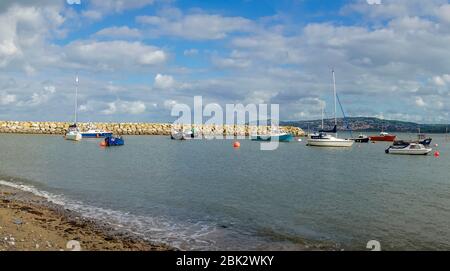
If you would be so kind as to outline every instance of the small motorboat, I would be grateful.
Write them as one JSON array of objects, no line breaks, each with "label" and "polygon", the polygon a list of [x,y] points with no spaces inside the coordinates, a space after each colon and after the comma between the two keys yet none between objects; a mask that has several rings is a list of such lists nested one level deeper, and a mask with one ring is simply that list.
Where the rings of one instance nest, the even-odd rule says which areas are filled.
[{"label": "small motorboat", "polygon": [[270,141],[289,142],[294,140],[293,134],[282,132],[275,132],[277,133],[273,133],[266,135],[252,135],[251,138],[252,141]]},{"label": "small motorboat", "polygon": [[74,125],[70,125],[66,134],[65,133],[65,138],[66,140],[79,141],[82,139],[82,134],[80,133],[76,124],[72,124]]},{"label": "small motorboat", "polygon": [[176,140],[184,140],[191,139],[197,137],[197,134],[195,129],[190,129],[192,130],[186,130],[172,131],[171,135],[171,139]]},{"label": "small motorboat", "polygon": [[369,140],[372,141],[386,141],[391,142],[395,140],[396,136],[397,135],[390,135],[389,133],[385,132],[381,132],[379,136],[369,136]]},{"label": "small motorboat", "polygon": [[85,138],[104,138],[113,136],[113,133],[111,132],[99,129],[98,129],[92,124],[90,124],[88,130],[81,133],[84,139]]},{"label": "small motorboat", "polygon": [[359,136],[355,138],[351,138],[350,140],[352,140],[358,143],[368,143],[369,141],[369,137],[365,135],[361,134]]},{"label": "small motorboat", "polygon": [[106,147],[109,146],[120,146],[124,145],[124,140],[122,136],[108,136],[104,138],[104,140],[101,145]]},{"label": "small motorboat", "polygon": [[384,151],[388,154],[413,155],[426,155],[432,151],[432,148],[425,147],[424,145],[417,143],[409,143],[411,144],[403,145],[392,145],[387,149]]}]

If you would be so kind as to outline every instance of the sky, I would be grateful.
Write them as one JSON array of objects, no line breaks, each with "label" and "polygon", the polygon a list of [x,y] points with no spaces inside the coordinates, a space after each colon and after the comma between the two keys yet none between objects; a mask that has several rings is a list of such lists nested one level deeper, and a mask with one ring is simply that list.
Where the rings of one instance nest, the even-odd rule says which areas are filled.
[{"label": "sky", "polygon": [[450,123],[450,5],[448,0],[280,0],[276,1],[262,0],[58,0],[1,0],[0,5],[0,120],[72,121],[74,112],[75,77],[79,77],[78,117],[80,121],[106,121],[161,122],[174,120],[170,113],[173,105],[179,103],[193,104],[193,96],[203,96],[203,103],[234,104],[280,104],[280,120],[308,120],[321,118],[321,108],[325,106],[326,115],[331,117],[333,112],[333,99],[331,69],[335,69],[338,94],[347,116],[368,116],[426,123]]}]

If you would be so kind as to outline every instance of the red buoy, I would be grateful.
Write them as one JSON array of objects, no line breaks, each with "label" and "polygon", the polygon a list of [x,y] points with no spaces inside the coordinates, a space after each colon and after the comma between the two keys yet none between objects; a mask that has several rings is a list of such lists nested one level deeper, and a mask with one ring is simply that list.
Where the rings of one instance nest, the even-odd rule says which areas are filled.
[{"label": "red buoy", "polygon": [[240,142],[239,141],[235,141],[233,145],[234,148],[240,148]]},{"label": "red buoy", "polygon": [[440,152],[439,151],[435,151],[434,154],[435,157],[439,157],[440,156]]}]

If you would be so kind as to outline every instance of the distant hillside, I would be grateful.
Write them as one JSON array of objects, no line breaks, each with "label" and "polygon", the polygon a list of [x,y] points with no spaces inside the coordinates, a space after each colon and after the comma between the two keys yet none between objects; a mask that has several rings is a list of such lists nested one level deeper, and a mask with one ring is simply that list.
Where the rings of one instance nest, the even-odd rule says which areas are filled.
[{"label": "distant hillside", "polygon": [[[417,133],[420,127],[420,131],[424,133],[445,133],[448,126],[450,125],[444,124],[420,124],[412,122],[408,122],[395,120],[383,120],[378,118],[368,117],[353,117],[351,118],[347,118],[346,122],[352,131],[379,131],[383,130],[389,132],[410,132]],[[312,120],[308,121],[286,121],[280,122],[280,125],[288,125],[302,128],[306,133],[308,130],[313,131],[319,130],[321,126],[321,120]],[[334,119],[325,119],[324,122],[325,129],[331,129],[334,125]],[[344,128],[343,120],[341,117],[338,121],[338,129],[341,130],[349,130]]]}]

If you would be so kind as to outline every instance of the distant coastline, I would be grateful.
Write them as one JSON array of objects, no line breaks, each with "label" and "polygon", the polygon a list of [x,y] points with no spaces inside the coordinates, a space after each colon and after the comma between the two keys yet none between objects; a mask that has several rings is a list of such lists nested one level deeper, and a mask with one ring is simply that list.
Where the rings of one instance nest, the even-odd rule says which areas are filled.
[{"label": "distant coastline", "polygon": [[[382,130],[390,132],[397,132],[418,133],[419,131],[422,133],[445,133],[450,131],[450,124],[421,124],[413,122],[381,119],[373,117],[351,117],[346,119],[340,118],[338,120],[338,130],[347,130],[365,132],[378,132]],[[280,125],[287,125],[301,128],[305,131],[315,131],[321,128],[321,120],[307,120],[303,121],[286,121],[280,122]],[[334,119],[325,119],[324,122],[325,129],[332,128],[334,125]]]}]

